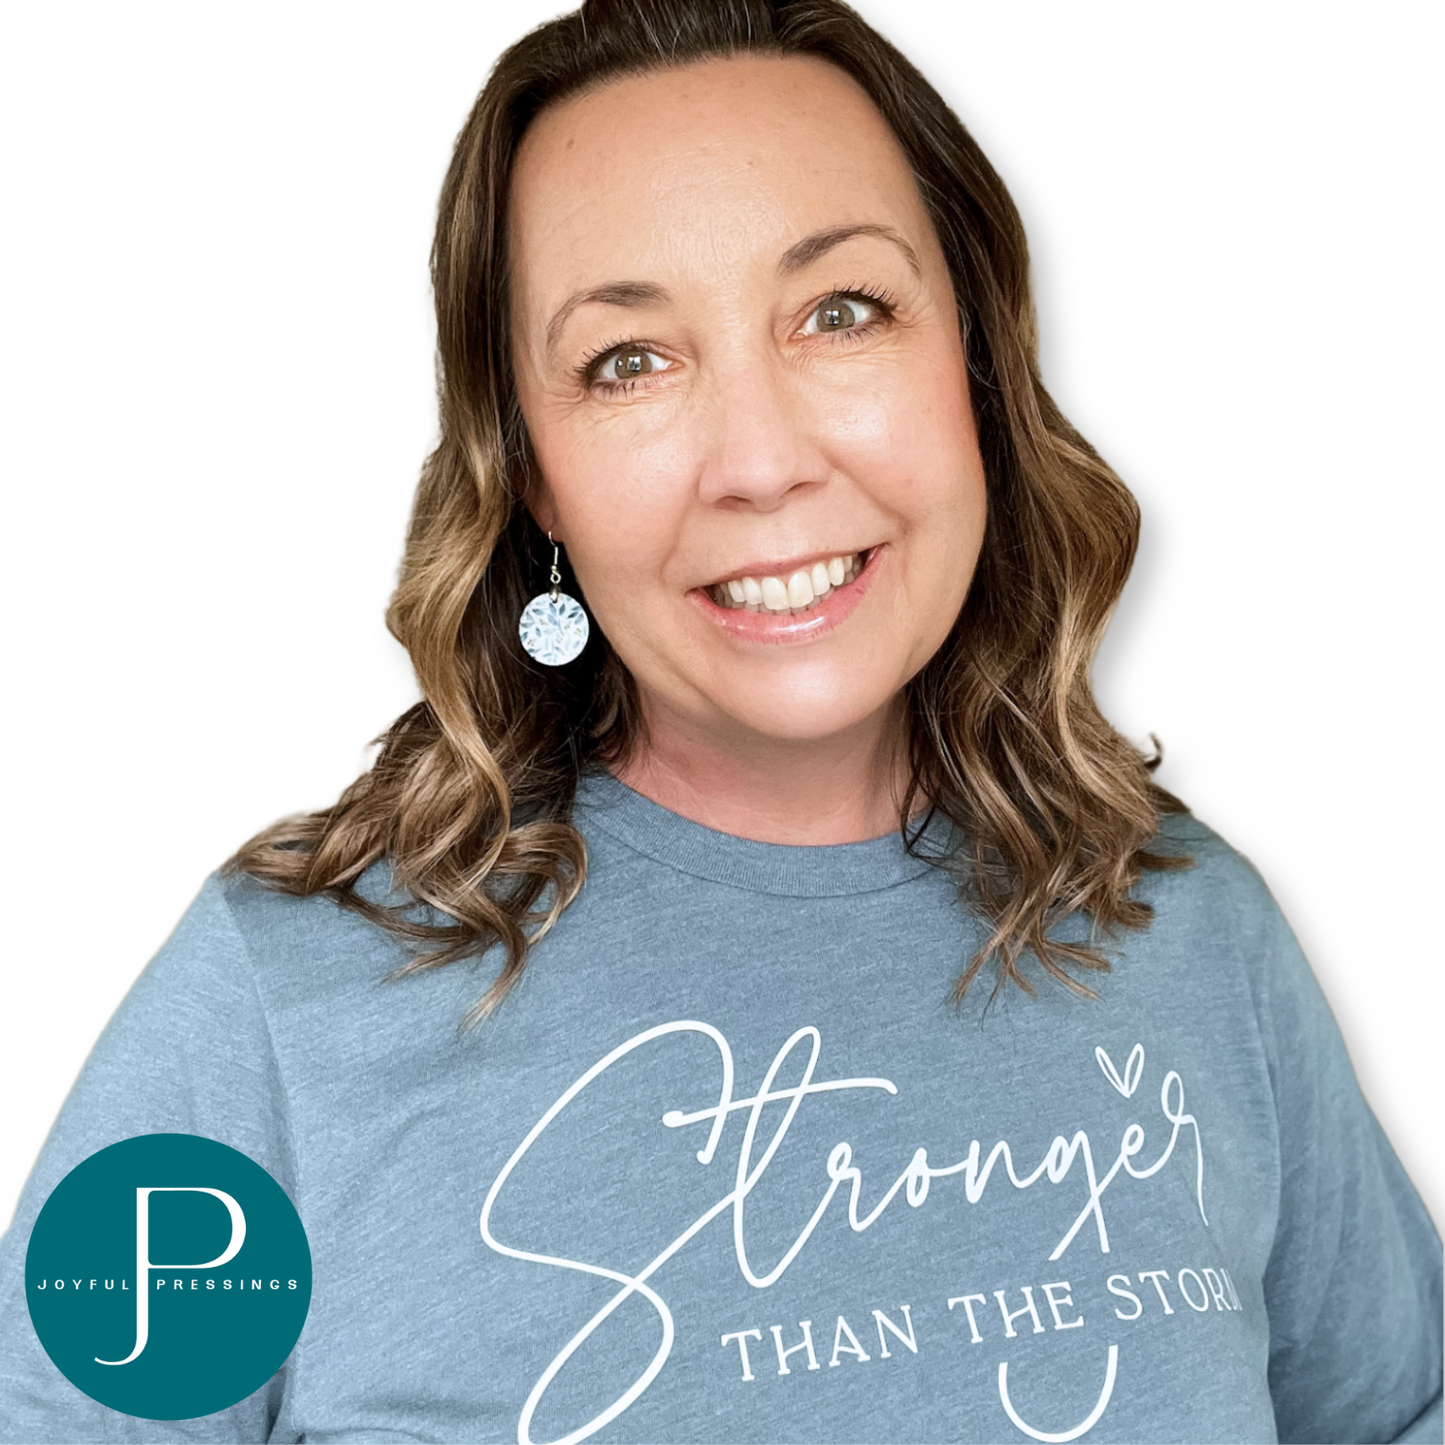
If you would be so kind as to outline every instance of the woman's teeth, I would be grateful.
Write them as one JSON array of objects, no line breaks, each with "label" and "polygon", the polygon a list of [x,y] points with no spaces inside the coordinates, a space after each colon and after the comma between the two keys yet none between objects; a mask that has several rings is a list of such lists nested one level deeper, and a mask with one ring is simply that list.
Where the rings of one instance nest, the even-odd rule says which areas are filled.
[{"label": "woman's teeth", "polygon": [[863,552],[832,557],[791,573],[787,576],[738,577],[713,585],[706,589],[711,600],[721,607],[776,614],[798,613],[809,609],[836,589],[852,581],[862,569],[866,558]]}]

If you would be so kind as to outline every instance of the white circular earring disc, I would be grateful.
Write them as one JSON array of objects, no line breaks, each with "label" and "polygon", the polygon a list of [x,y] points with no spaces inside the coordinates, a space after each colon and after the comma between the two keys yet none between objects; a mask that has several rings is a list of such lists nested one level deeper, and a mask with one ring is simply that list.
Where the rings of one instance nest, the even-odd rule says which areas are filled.
[{"label": "white circular earring disc", "polygon": [[551,666],[565,665],[580,655],[588,639],[590,629],[587,614],[580,604],[568,594],[560,593],[554,598],[545,592],[533,598],[522,612],[519,625],[519,637],[524,650],[538,662]]}]

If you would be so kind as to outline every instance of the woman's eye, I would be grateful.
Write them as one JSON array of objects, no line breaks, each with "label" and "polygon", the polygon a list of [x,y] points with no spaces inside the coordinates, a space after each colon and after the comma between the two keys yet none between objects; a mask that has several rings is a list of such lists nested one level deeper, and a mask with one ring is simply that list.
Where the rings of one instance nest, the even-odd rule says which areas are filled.
[{"label": "woman's eye", "polygon": [[644,347],[634,345],[620,348],[603,359],[597,374],[597,380],[609,383],[624,382],[669,369],[673,363]]},{"label": "woman's eye", "polygon": [[835,296],[827,298],[815,308],[802,329],[804,335],[825,334],[848,331],[875,319],[881,308],[856,296]]}]

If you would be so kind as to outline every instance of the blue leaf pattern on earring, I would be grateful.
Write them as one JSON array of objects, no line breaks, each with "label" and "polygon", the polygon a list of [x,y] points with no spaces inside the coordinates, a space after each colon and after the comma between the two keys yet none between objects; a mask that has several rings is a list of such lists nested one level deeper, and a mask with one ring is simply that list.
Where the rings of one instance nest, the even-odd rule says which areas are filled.
[{"label": "blue leaf pattern on earring", "polygon": [[[534,597],[523,610],[519,623],[519,637],[523,648],[534,660],[549,666],[561,666],[573,661],[583,650],[590,634],[590,624],[585,610],[574,598],[560,591],[561,576],[559,568],[560,546],[553,542],[554,554],[549,578],[550,590]],[[549,530],[548,541],[553,541]]]}]

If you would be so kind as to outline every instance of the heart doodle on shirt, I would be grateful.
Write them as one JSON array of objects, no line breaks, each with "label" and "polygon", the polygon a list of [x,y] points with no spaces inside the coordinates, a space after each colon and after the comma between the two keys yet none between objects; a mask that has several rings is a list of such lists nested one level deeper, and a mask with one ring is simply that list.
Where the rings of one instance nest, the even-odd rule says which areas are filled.
[{"label": "heart doodle on shirt", "polygon": [[1145,1057],[1143,1045],[1136,1043],[1128,1058],[1122,1079],[1109,1055],[1102,1046],[1096,1047],[1095,1054],[1102,1072],[1111,1085],[1126,1098],[1132,1097],[1141,1079]]}]

